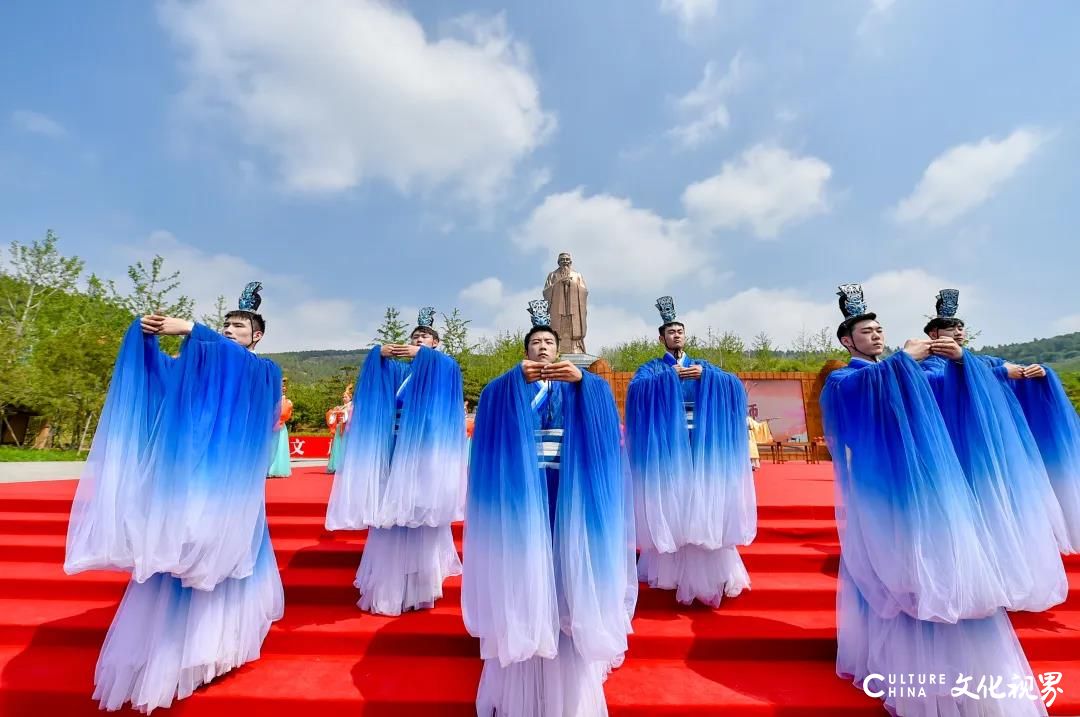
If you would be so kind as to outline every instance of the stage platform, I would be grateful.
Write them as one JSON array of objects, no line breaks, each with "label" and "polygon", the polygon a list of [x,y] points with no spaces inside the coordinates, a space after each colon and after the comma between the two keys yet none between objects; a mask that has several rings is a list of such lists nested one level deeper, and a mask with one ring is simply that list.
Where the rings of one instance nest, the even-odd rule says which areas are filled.
[{"label": "stage platform", "polygon": [[[834,675],[835,637],[834,606],[839,549],[834,519],[831,463],[765,465],[757,475],[760,526],[755,544],[741,550],[752,579],[752,590],[716,609],[678,606],[671,592],[642,589],[626,664],[610,676],[606,689],[612,716],[696,715],[813,717],[885,714],[881,704]],[[268,481],[270,529],[286,592],[286,616],[272,627],[261,658],[218,680],[160,714],[295,717],[299,715],[475,715],[473,703],[481,667],[477,643],[464,631],[459,604],[460,579],[449,580],[436,609],[388,619],[359,612],[352,581],[364,544],[363,532],[328,533],[322,523],[331,480],[316,467],[297,469],[291,479]],[[68,577],[62,570],[65,534],[74,480],[0,485],[0,717],[99,714],[91,695],[95,658],[128,579],[124,573],[97,572]],[[1044,614],[1012,616],[1035,672],[1063,671],[1062,693],[1050,714],[1080,715],[1080,559],[1067,558],[1072,591],[1066,604]]]}]

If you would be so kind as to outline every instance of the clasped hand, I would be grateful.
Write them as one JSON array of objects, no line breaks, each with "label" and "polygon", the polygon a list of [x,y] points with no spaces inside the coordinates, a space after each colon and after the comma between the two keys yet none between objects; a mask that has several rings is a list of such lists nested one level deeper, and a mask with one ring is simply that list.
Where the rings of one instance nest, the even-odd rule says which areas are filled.
[{"label": "clasped hand", "polygon": [[414,345],[386,344],[381,347],[380,353],[383,358],[414,358],[419,352],[420,347]]},{"label": "clasped hand", "polygon": [[682,380],[689,380],[700,379],[703,373],[702,365],[698,364],[694,364],[686,367],[675,366],[675,370],[678,376]]},{"label": "clasped hand", "polygon": [[142,332],[147,335],[172,336],[187,335],[191,333],[193,326],[192,321],[156,314],[142,316],[140,323]]},{"label": "clasped hand", "polygon": [[526,359],[521,362],[521,368],[527,383],[531,383],[539,380],[560,381],[571,383],[582,381],[582,374],[579,368],[569,361],[563,361],[547,364]]}]

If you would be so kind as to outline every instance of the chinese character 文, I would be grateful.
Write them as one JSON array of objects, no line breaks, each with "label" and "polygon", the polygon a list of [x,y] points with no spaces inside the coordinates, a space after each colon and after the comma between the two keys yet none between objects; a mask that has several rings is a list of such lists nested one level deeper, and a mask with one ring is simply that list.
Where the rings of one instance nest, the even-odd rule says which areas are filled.
[{"label": "chinese character \u6587", "polygon": [[303,447],[305,442],[303,439],[296,438],[298,439],[293,439],[293,443],[292,452],[297,455],[304,455]]},{"label": "chinese character \u6587", "polygon": [[974,676],[964,675],[962,672],[957,679],[956,684],[951,691],[952,698],[965,697],[969,697],[975,700],[981,699],[979,695],[970,691],[968,688]]}]

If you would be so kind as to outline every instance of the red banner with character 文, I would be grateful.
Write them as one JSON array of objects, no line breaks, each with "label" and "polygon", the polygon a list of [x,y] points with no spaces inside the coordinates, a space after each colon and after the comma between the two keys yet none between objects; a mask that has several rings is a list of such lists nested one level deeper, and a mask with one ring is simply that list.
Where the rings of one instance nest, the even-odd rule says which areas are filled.
[{"label": "red banner with character \u6587", "polygon": [[290,459],[327,459],[330,452],[332,436],[328,435],[311,436],[300,435],[289,437]]}]

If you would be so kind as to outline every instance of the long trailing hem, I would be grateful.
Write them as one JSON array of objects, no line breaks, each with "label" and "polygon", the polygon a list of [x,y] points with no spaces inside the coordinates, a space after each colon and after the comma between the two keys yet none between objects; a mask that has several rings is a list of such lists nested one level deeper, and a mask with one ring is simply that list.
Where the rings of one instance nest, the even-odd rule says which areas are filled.
[{"label": "long trailing hem", "polygon": [[472,447],[464,548],[462,611],[467,630],[480,639],[481,658],[497,660],[505,667],[524,660],[556,657],[561,631],[570,632],[577,651],[590,660],[613,662],[623,655],[637,596],[634,562],[631,487],[619,439],[618,415],[610,388],[604,380],[586,372],[578,384],[566,384],[562,390],[564,428],[553,523],[548,482],[537,461],[536,430],[540,424],[521,370],[517,367],[488,384],[481,396]]},{"label": "long trailing hem", "polygon": [[852,580],[877,614],[889,616],[902,612],[919,619],[946,622],[991,616],[1010,603],[1000,574],[985,546],[988,528],[979,511],[953,447],[929,383],[921,368],[905,353],[899,352],[876,364],[857,360],[830,374],[820,399],[836,480],[836,517],[844,562]]},{"label": "long trailing hem", "polygon": [[[881,696],[890,714],[911,717],[1032,717],[1048,714],[1041,699],[1008,696],[1010,684],[1026,679],[1034,689],[1034,676],[1005,611],[1001,609],[989,617],[945,623],[916,620],[902,613],[883,618],[872,611],[842,565],[838,593],[838,632],[837,675],[852,680],[857,688],[884,692]],[[964,696],[953,697],[951,692],[959,676],[971,677],[966,689],[975,694],[982,677],[1004,697],[997,699],[980,695],[981,699]],[[904,678],[910,679],[906,684],[896,684]],[[937,684],[928,684],[932,675]]]},{"label": "long trailing hem", "polygon": [[[747,402],[744,386],[735,376],[694,358],[688,362],[703,369],[699,380],[681,381],[665,361],[657,358],[640,367],[627,389],[626,436],[633,479],[636,533],[639,548],[670,554],[688,544],[714,549],[751,543],[756,535],[756,502],[746,420]],[[692,406],[693,431],[688,426],[688,406]]]},{"label": "long trailing hem", "polygon": [[268,477],[275,478],[282,478],[291,476],[291,464],[288,432],[287,428],[283,427],[277,431],[273,442],[274,446],[274,455],[268,473]]},{"label": "long trailing hem", "polygon": [[169,707],[175,699],[184,699],[200,686],[257,657],[271,624],[283,615],[284,594],[268,532],[264,530],[262,542],[254,573],[245,579],[227,579],[210,591],[182,587],[180,579],[160,573],[141,583],[131,580],[109,630],[96,665],[94,695],[103,710],[118,710],[129,701],[134,709],[148,713],[159,707]]},{"label": "long trailing hem", "polygon": [[750,578],[736,546],[710,550],[694,545],[687,545],[672,553],[659,553],[654,550],[642,550],[638,563],[638,576],[640,581],[649,583],[650,587],[676,591],[676,601],[689,606],[695,599],[714,608],[720,605],[724,597],[736,597],[744,590],[750,589]]},{"label": "long trailing hem", "polygon": [[91,569],[130,570],[138,582],[160,573],[172,573],[187,587],[209,590],[224,580],[244,578],[252,573],[265,524],[264,485],[275,423],[279,415],[281,372],[271,360],[263,359],[200,324],[196,324],[176,360],[162,359],[154,337],[144,337],[135,321],[121,345],[103,415],[76,492],[68,528],[65,570],[70,573]]},{"label": "long trailing hem", "polygon": [[326,525],[329,530],[447,525],[463,518],[467,466],[464,404],[460,368],[455,360],[430,348],[421,348],[411,364],[383,358],[377,345],[367,356],[356,382],[355,407],[345,432],[341,461],[336,471],[326,514]]},{"label": "long trailing hem", "polygon": [[378,614],[396,616],[405,611],[432,608],[438,598],[442,597],[444,579],[461,574],[462,566],[453,540],[451,526],[434,527],[370,529],[354,584],[362,593],[357,607]]},{"label": "long trailing hem", "polygon": [[975,498],[975,504],[989,530],[983,544],[1002,578],[1009,600],[1006,609],[1040,611],[1061,603],[1068,593],[1068,584],[1060,553],[1068,541],[1063,514],[1021,409],[1013,394],[996,379],[990,368],[966,351],[963,364],[935,357],[924,360],[922,367],[930,380],[956,452]]},{"label": "long trailing hem", "polygon": [[571,638],[561,633],[557,653],[554,658],[536,657],[502,666],[498,659],[485,659],[476,702],[477,717],[605,717],[608,713],[603,688],[603,684],[611,667],[608,663],[585,660],[578,652]]},{"label": "long trailing hem", "polygon": [[1080,417],[1070,401],[1056,373],[1046,366],[1046,378],[1014,380],[1009,382],[1021,406],[1037,445],[1064,516],[1069,544],[1075,550],[1080,550]]}]

